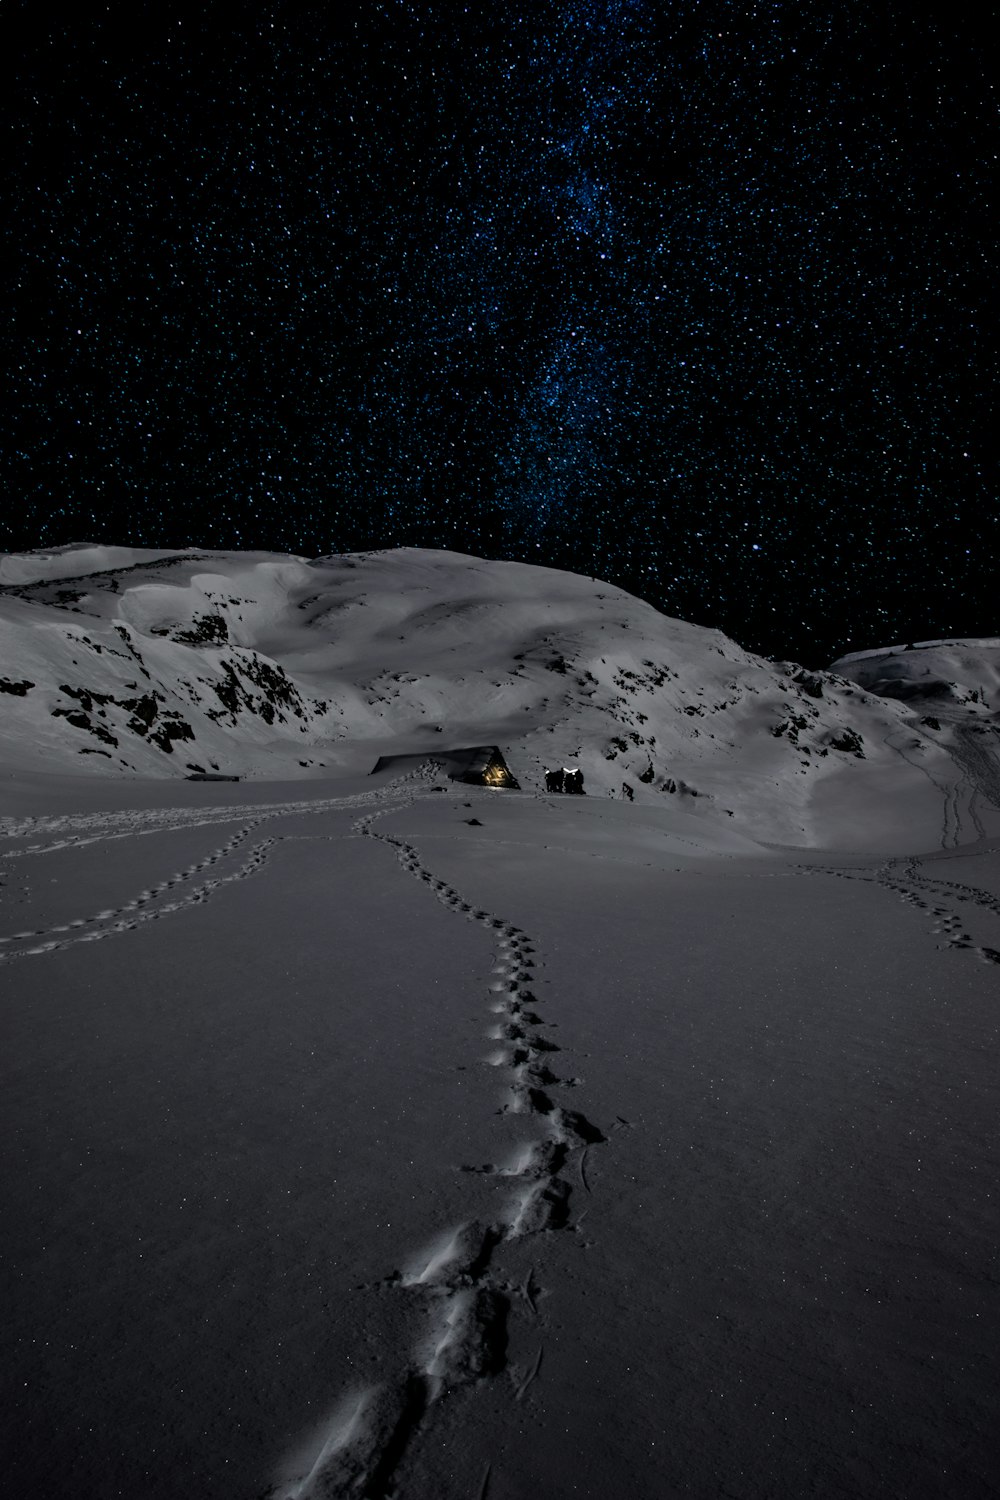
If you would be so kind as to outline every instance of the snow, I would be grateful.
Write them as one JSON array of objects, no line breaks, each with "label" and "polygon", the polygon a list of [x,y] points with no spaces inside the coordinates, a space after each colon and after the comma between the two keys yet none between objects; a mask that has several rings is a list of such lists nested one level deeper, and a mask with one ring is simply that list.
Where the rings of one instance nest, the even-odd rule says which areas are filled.
[{"label": "snow", "polygon": [[[995,1344],[997,967],[1000,960],[1000,801],[990,708],[951,696],[935,730],[920,724],[928,704],[878,700],[838,677],[757,661],[723,638],[661,617],[603,584],[435,553],[322,560],[175,559],[94,594],[85,625],[49,600],[8,593],[0,605],[21,655],[0,674],[15,681],[25,661],[55,690],[68,630],[106,641],[133,589],[174,587],[176,609],[233,586],[251,645],[188,645],[128,628],[165,704],[199,651],[203,680],[241,649],[283,666],[305,703],[325,693],[346,707],[324,777],[302,775],[285,744],[301,721],[218,725],[185,703],[193,725],[244,759],[242,783],[187,783],[168,754],[120,737],[134,764],[85,775],[64,718],[29,765],[27,717],[3,731],[11,754],[0,782],[0,959],[7,1342],[1,1369],[7,1487],[60,1500],[376,1497],[427,1500],[599,1497],[994,1494],[998,1375]],[[368,776],[372,745],[417,749],[421,685],[449,744],[484,742],[499,675],[503,713],[528,700],[534,722],[500,742],[522,791],[449,784],[433,768]],[[615,799],[626,751],[602,778],[608,740],[638,708],[655,780]],[[685,706],[714,700],[713,670],[737,680],[714,743]],[[833,749],[803,776],[801,747],[849,727],[863,735],[865,758]],[[581,764],[588,796],[546,795],[542,766]],[[614,678],[662,655],[675,677],[628,696]],[[68,686],[108,692],[122,669],[100,652]],[[489,626],[480,638],[442,607],[455,583]],[[406,679],[377,715],[368,699],[374,669],[399,671]],[[627,630],[595,657],[603,593]],[[303,588],[340,624],[299,626]],[[799,746],[771,732],[776,712],[800,714]],[[681,766],[700,796],[658,790]],[[571,671],[545,667],[537,632]],[[31,702],[2,697],[3,719]]]},{"label": "snow", "polygon": [[[829,780],[862,788],[902,775],[915,757],[939,780],[956,774],[949,747],[910,708],[837,677],[755,657],[718,632],[670,619],[607,583],[545,568],[415,548],[308,560],[257,553],[157,554],[108,547],[4,559],[5,576],[27,571],[35,581],[0,588],[0,765],[12,773],[176,779],[201,769],[277,781],[357,774],[370,770],[379,756],[497,743],[518,782],[540,789],[546,766],[579,765],[590,794],[622,796],[626,785],[641,804],[670,802],[715,824],[728,820],[748,837],[822,846],[838,833],[827,817]],[[925,818],[936,816],[939,794],[920,771],[911,779]],[[868,828],[868,839],[895,839],[899,821],[891,807]]]},{"label": "snow", "polygon": [[1000,637],[974,637],[962,639],[939,639],[895,645],[891,647],[873,648],[843,655],[832,665],[831,670],[839,671],[846,665],[878,658],[899,655],[908,652],[942,647],[949,648],[957,647],[978,650],[992,650],[1000,648]]},{"label": "snow", "polygon": [[831,671],[843,674],[870,690],[904,699],[933,699],[947,707],[950,701],[963,705],[977,704],[982,708],[1000,704],[1000,639],[985,638],[978,640],[959,640],[918,643],[912,647],[894,647],[843,658],[833,664]]},{"label": "snow", "polygon": [[190,554],[167,550],[139,549],[101,545],[73,544],[66,546],[17,554],[8,554],[0,557],[0,585],[25,585],[38,582],[80,577],[90,574],[123,569]]}]

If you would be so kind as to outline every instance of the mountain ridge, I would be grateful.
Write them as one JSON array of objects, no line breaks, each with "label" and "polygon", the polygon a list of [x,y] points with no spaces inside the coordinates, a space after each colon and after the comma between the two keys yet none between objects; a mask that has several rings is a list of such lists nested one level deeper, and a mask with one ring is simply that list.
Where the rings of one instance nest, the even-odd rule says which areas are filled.
[{"label": "mountain ridge", "polygon": [[[0,558],[0,767],[68,774],[169,777],[210,770],[263,779],[326,777],[369,770],[382,753],[427,753],[458,744],[497,743],[523,786],[540,789],[546,765],[579,763],[591,794],[673,799],[699,814],[728,819],[755,835],[810,842],[816,789],[832,779],[858,782],[877,770],[949,763],[950,725],[905,701],[873,691],[881,658],[843,658],[826,674],[755,656],[716,630],[674,620],[609,583],[532,564],[490,561],[432,549],[393,549],[308,559],[278,554],[116,548],[84,544]],[[952,693],[948,709],[992,723],[987,703]]]}]

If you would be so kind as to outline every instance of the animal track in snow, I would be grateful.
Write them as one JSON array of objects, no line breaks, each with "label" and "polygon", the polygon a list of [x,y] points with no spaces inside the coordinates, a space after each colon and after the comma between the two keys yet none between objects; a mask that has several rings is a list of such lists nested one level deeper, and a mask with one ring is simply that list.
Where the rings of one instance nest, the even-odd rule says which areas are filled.
[{"label": "animal track in snow", "polygon": [[516,1147],[505,1163],[458,1166],[461,1172],[511,1182],[511,1191],[494,1222],[485,1224],[474,1218],[446,1229],[403,1268],[378,1285],[422,1298],[427,1312],[427,1332],[398,1381],[377,1391],[372,1400],[395,1407],[396,1420],[376,1428],[362,1421],[324,1457],[322,1450],[305,1479],[272,1489],[273,1500],[305,1500],[309,1497],[363,1495],[368,1500],[385,1500],[396,1491],[396,1477],[410,1445],[437,1400],[445,1394],[508,1373],[519,1401],[541,1369],[543,1347],[528,1372],[507,1368],[507,1328],[515,1298],[539,1317],[533,1270],[524,1287],[513,1287],[502,1276],[496,1260],[507,1243],[572,1229],[572,1167],[589,1194],[585,1165],[589,1149],[607,1138],[582,1112],[560,1106],[553,1095],[579,1082],[558,1078],[546,1060],[560,1049],[540,1032],[545,1024],[536,995],[528,988],[536,968],[536,946],[520,928],[473,904],[425,867],[415,846],[406,840],[375,831],[378,820],[397,808],[385,807],[363,815],[353,826],[357,835],[378,840],[392,849],[402,870],[416,879],[451,912],[491,930],[497,947],[487,990],[485,1040],[493,1045],[481,1060],[503,1084],[499,1107],[534,1124],[535,1136]]}]

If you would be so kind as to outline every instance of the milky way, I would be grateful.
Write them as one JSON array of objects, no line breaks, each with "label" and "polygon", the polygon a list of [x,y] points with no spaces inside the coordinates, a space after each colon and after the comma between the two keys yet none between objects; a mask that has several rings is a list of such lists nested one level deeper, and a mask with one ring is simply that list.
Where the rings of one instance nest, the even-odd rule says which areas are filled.
[{"label": "milky way", "polygon": [[63,22],[14,5],[2,23],[10,168],[3,233],[13,272],[3,353],[12,375],[4,451],[7,491],[0,541],[7,548],[81,540],[280,549],[306,553],[418,544],[541,562],[613,579],[672,614],[722,627],[750,647],[818,662],[844,648],[915,636],[995,631],[994,329],[988,318],[994,232],[986,186],[997,146],[984,34],[956,33],[947,8],[631,0],[444,5],[396,4],[243,8],[235,27],[134,7]]}]

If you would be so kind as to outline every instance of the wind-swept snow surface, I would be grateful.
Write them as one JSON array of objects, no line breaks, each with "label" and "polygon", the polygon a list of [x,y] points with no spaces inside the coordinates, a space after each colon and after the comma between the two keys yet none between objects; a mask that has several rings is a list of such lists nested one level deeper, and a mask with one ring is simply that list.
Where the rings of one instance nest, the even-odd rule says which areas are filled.
[{"label": "wind-swept snow surface", "polygon": [[998,1365],[994,1332],[998,1126],[994,1104],[1000,909],[995,808],[990,838],[903,859],[758,849],[734,828],[660,804],[455,787],[426,772],[314,785],[89,784],[72,784],[53,813],[30,812],[30,785],[2,832],[4,1243],[9,1286],[3,1378],[6,1489],[56,1500],[177,1500],[521,1499],[611,1496],[994,1495]]}]

